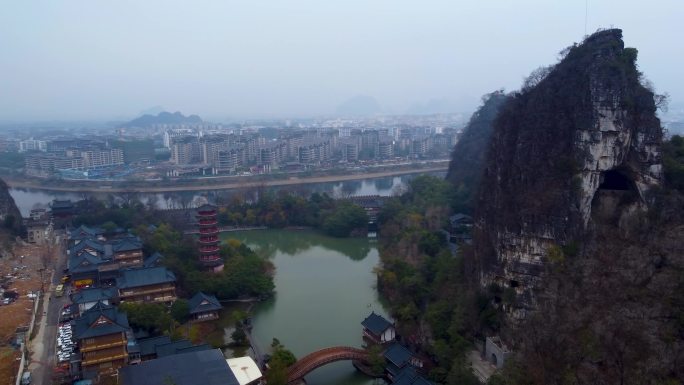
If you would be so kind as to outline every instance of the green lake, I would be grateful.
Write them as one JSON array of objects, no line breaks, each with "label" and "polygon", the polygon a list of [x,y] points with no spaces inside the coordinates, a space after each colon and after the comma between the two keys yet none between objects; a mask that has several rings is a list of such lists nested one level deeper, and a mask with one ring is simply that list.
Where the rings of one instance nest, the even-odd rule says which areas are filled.
[{"label": "green lake", "polygon": [[[253,311],[253,336],[263,351],[268,352],[273,337],[277,338],[299,358],[318,349],[334,346],[362,347],[362,329],[360,322],[372,311],[386,315],[375,286],[376,280],[372,270],[379,264],[378,252],[374,243],[366,239],[340,239],[328,237],[309,230],[260,230],[222,234],[223,239],[233,238],[241,240],[262,256],[270,259],[276,267],[275,279],[276,293],[273,299],[257,304]],[[356,371],[349,360],[323,366],[305,377],[308,385],[367,385],[375,382]]]}]

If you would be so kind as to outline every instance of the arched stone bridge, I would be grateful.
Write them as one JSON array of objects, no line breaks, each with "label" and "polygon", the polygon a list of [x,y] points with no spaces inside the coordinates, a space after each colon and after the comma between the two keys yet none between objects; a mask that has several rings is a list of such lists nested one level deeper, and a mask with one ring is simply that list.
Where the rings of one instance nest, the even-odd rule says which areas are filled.
[{"label": "arched stone bridge", "polygon": [[368,362],[368,353],[361,349],[349,347],[330,347],[308,354],[300,359],[288,368],[288,384],[292,384],[301,379],[306,375],[317,368],[333,362],[345,360]]}]

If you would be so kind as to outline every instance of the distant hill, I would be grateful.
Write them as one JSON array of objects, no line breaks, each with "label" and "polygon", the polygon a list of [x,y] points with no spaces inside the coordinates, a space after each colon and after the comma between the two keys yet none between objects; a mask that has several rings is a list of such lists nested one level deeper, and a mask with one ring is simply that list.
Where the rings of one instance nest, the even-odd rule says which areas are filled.
[{"label": "distant hill", "polygon": [[363,95],[358,95],[347,100],[338,106],[336,111],[338,115],[347,116],[364,116],[373,115],[381,112],[381,108],[377,100],[371,96]]},{"label": "distant hill", "polygon": [[412,115],[427,115],[436,114],[451,113],[457,111],[456,106],[451,103],[446,99],[431,99],[423,103],[416,103],[411,106],[406,112],[407,114]]},{"label": "distant hill", "polygon": [[158,124],[197,124],[203,122],[199,116],[195,115],[185,116],[179,112],[172,113],[166,112],[162,112],[155,116],[147,114],[121,125],[123,127],[147,127]]},{"label": "distant hill", "polygon": [[148,115],[156,115],[163,112],[167,112],[165,108],[162,106],[157,105],[146,109],[139,112],[138,114],[139,116]]}]

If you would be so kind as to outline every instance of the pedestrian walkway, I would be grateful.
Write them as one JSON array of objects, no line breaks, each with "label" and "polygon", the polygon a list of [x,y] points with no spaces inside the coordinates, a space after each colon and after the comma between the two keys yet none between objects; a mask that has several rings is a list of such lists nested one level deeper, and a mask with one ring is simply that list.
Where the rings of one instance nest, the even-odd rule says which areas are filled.
[{"label": "pedestrian walkway", "polygon": [[482,358],[480,352],[476,350],[471,350],[467,356],[467,360],[471,366],[474,374],[482,383],[486,383],[496,370],[496,368],[493,364]]}]

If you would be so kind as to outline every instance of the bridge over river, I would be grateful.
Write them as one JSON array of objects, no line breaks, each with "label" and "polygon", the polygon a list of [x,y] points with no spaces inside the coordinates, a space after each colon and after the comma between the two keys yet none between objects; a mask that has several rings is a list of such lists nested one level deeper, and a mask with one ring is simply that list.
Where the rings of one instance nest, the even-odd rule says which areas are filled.
[{"label": "bridge over river", "polygon": [[320,367],[333,362],[346,360],[359,361],[367,363],[368,359],[368,354],[365,350],[349,347],[339,346],[322,349],[309,354],[300,359],[288,368],[288,384],[294,384],[301,380],[307,374]]}]

